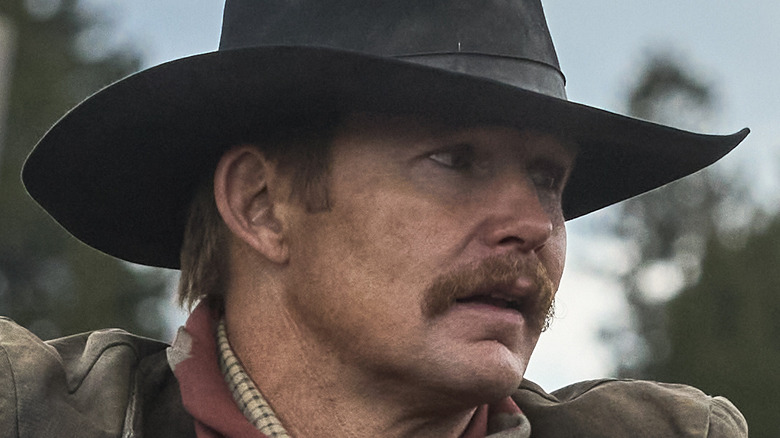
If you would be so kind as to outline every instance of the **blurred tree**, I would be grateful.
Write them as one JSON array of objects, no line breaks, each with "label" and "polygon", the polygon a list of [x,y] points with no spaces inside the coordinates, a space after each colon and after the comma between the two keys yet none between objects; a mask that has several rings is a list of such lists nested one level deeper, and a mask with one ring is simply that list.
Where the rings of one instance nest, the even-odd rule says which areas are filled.
[{"label": "blurred tree", "polygon": [[748,420],[751,437],[780,437],[780,426],[777,421],[780,404],[780,269],[780,217],[774,217],[768,226],[755,229],[746,240],[737,246],[713,235],[708,240],[699,281],[685,289],[668,303],[668,353],[665,361],[656,365],[649,377],[660,380],[693,384],[709,394],[726,394],[740,409]]},{"label": "blurred tree", "polygon": [[[780,217],[770,218],[751,204],[743,182],[716,170],[709,169],[624,203],[613,228],[631,245],[634,259],[622,278],[639,342],[624,342],[617,338],[631,336],[617,330],[606,334],[611,345],[631,347],[616,351],[621,376],[691,384],[711,394],[725,395],[739,407],[748,420],[752,437],[774,437],[780,435],[776,419],[780,398],[780,273]],[[680,60],[668,55],[650,56],[629,99],[630,112],[636,116],[694,130],[707,130],[703,126],[711,117],[715,100],[712,88],[692,74]]]},{"label": "blurred tree", "polygon": [[0,5],[0,18],[12,30],[14,44],[10,57],[0,62],[11,68],[7,95],[0,96],[7,101],[7,118],[0,133],[0,314],[11,317],[44,338],[105,327],[119,327],[150,336],[161,336],[164,332],[160,302],[167,286],[167,275],[162,271],[136,268],[92,250],[71,237],[30,200],[22,187],[19,176],[26,155],[49,126],[86,96],[113,81],[138,69],[140,64],[137,54],[127,48],[110,45],[108,24],[95,13],[84,10],[76,0],[4,0]]},{"label": "blurred tree", "polygon": [[[642,378],[648,376],[656,364],[664,362],[668,356],[667,317],[665,309],[667,301],[684,287],[695,283],[699,279],[700,263],[708,236],[718,232],[743,227],[752,217],[751,207],[744,204],[745,190],[734,178],[709,168],[693,175],[623,203],[612,227],[616,233],[628,242],[632,260],[621,279],[632,314],[636,337],[629,339],[615,339],[633,335],[620,330],[604,332],[610,344],[616,346],[617,372],[620,376]],[[705,131],[713,118],[716,96],[711,86],[691,72],[679,58],[667,52],[656,52],[648,57],[628,98],[629,113],[636,117],[696,131]],[[745,213],[744,221],[732,213],[736,205]]]}]

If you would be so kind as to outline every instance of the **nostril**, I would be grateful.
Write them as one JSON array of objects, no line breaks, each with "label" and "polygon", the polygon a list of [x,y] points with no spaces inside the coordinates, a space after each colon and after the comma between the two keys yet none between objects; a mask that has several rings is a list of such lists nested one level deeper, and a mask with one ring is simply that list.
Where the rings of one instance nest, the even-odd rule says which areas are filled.
[{"label": "nostril", "polygon": [[510,235],[505,237],[498,242],[499,245],[521,245],[525,243],[524,239],[521,238],[517,236]]},{"label": "nostril", "polygon": [[497,245],[503,247],[515,247],[523,251],[537,251],[544,247],[547,239],[539,237],[530,237],[525,239],[517,235],[507,235],[497,241]]}]

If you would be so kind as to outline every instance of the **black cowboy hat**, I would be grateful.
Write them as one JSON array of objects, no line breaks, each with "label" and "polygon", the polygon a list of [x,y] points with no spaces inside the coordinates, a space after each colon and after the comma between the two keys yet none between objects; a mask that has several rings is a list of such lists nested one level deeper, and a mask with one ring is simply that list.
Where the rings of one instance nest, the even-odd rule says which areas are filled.
[{"label": "black cowboy hat", "polygon": [[565,217],[569,220],[665,184],[708,166],[734,148],[748,133],[747,128],[730,136],[698,135],[566,101],[564,82],[539,0],[226,0],[220,50],[170,62],[135,74],[98,92],[63,117],[41,140],[25,163],[23,179],[30,194],[75,237],[104,252],[132,262],[177,269],[186,208],[199,181],[211,172],[220,154],[237,139],[234,134],[243,125],[271,126],[278,120],[304,114],[363,111],[431,116],[457,123],[486,122],[533,128],[564,135],[579,144],[578,159],[563,199]]}]

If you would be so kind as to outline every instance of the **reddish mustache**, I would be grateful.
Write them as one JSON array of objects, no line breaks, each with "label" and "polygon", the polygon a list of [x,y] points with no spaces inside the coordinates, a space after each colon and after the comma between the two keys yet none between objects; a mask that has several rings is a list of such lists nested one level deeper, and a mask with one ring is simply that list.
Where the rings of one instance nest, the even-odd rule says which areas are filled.
[{"label": "reddish mustache", "polygon": [[474,265],[470,265],[456,271],[439,276],[426,291],[426,298],[423,304],[423,313],[426,317],[433,318],[443,314],[455,304],[456,300],[510,288],[521,276],[533,280],[535,293],[528,294],[522,301],[522,313],[532,328],[543,331],[548,328],[554,313],[554,286],[544,266],[533,257],[518,257],[512,253],[507,255],[490,257]]}]

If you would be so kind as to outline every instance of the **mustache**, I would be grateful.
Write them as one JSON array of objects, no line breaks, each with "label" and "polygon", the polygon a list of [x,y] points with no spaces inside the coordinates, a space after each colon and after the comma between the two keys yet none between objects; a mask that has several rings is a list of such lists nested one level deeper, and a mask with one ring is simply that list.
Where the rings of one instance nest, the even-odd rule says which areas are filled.
[{"label": "mustache", "polygon": [[485,294],[498,290],[505,290],[512,287],[519,277],[530,278],[533,283],[533,288],[536,292],[522,298],[520,309],[529,325],[536,330],[543,331],[548,329],[554,316],[554,304],[555,292],[554,284],[543,264],[533,257],[519,257],[512,253],[503,255],[489,257],[479,262],[438,276],[426,290],[422,311],[427,318],[434,318],[443,314],[453,306],[457,300]]}]

